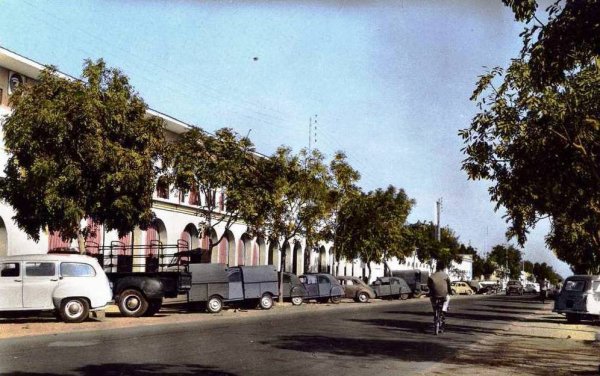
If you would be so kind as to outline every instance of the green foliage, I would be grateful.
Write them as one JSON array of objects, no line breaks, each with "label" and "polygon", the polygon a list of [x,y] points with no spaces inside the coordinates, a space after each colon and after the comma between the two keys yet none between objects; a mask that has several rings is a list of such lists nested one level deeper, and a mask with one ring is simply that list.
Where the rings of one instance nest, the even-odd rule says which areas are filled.
[{"label": "green foliage", "polygon": [[488,256],[488,260],[494,262],[498,266],[498,270],[504,275],[508,274],[509,278],[514,279],[518,279],[520,276],[522,268],[522,252],[514,247],[513,245],[497,245],[493,247],[491,252]]},{"label": "green foliage", "polygon": [[[461,262],[461,257],[459,256],[461,249],[461,245],[453,230],[448,227],[444,227],[440,229],[440,242],[436,238],[436,225],[431,222],[420,222],[420,221],[407,226],[405,240],[403,246],[411,252],[415,249],[420,260],[427,262],[435,259],[443,262],[448,266],[452,261]],[[463,246],[462,250],[467,250]]]},{"label": "green foliage", "polygon": [[152,197],[157,171],[155,167],[163,141],[163,122],[159,119],[146,116],[147,106],[130,85],[126,76],[116,69],[109,69],[101,59],[96,62],[86,61],[81,81],[61,79],[54,68],[46,68],[35,83],[20,87],[11,97],[12,113],[8,116],[4,125],[4,140],[9,158],[5,171],[6,176],[0,179],[0,196],[17,211],[14,219],[19,227],[35,240],[39,240],[39,230],[59,231],[65,240],[81,236],[80,223],[86,217],[104,225],[107,230],[116,230],[122,235],[132,230],[134,226],[148,224],[152,218]]},{"label": "green foliage", "polygon": [[506,208],[506,219],[509,224],[507,235],[516,238],[520,244],[524,244],[529,230],[542,218],[549,218],[553,228],[546,241],[560,259],[572,265],[575,270],[599,271],[600,227],[600,98],[600,78],[597,65],[599,38],[597,19],[600,6],[596,1],[574,1],[558,2],[547,9],[548,22],[545,26],[535,18],[531,2],[505,1],[508,5],[520,7],[517,14],[518,19],[535,19],[536,24],[524,32],[524,46],[521,58],[514,60],[507,70],[497,68],[481,76],[472,98],[478,101],[480,111],[473,119],[470,127],[459,132],[465,142],[463,168],[471,179],[491,180],[490,196],[497,206]]},{"label": "green foliage", "polygon": [[345,202],[338,214],[340,225],[337,229],[335,236],[336,241],[335,246],[338,255],[350,260],[357,258],[368,265],[372,262],[379,263],[391,257],[403,258],[411,254],[412,250],[405,247],[405,237],[406,233],[405,226],[406,219],[415,201],[408,198],[404,190],[389,186],[386,190],[380,189],[367,193],[362,193]]},{"label": "green foliage", "polygon": [[[197,211],[203,220],[200,226],[208,237],[208,231],[222,223],[227,230],[238,221],[243,221],[251,227],[262,222],[258,208],[263,192],[258,182],[259,174],[257,170],[259,165],[252,142],[246,137],[242,137],[229,128],[223,128],[210,135],[198,128],[194,128],[183,134],[170,146],[165,163],[169,168],[168,179],[177,190],[185,192],[196,192],[205,199],[205,204]],[[213,239],[209,237],[211,248],[220,242],[222,238],[213,243]]]}]

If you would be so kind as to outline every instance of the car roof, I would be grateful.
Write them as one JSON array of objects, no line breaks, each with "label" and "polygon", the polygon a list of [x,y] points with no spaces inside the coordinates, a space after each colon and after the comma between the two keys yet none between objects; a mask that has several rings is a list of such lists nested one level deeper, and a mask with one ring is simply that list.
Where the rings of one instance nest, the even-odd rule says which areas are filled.
[{"label": "car roof", "polygon": [[24,255],[16,255],[6,256],[0,257],[1,262],[11,261],[15,262],[20,261],[71,261],[86,262],[95,261],[95,259],[91,257],[85,255],[65,254],[26,254]]}]

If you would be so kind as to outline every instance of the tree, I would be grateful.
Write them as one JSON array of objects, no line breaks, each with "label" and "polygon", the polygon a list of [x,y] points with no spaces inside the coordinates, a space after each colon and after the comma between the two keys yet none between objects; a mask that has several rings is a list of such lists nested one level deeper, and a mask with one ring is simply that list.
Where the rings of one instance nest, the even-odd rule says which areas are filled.
[{"label": "tree", "polygon": [[535,17],[536,2],[532,1],[504,0],[515,10],[517,19],[534,23],[523,32],[524,44],[521,56],[513,61],[507,71],[497,67],[481,77],[471,99],[478,100],[480,111],[474,118],[470,127],[459,132],[465,142],[463,167],[471,179],[484,179],[492,182],[490,193],[498,208],[504,207],[509,228],[506,235],[516,238],[521,246],[525,243],[529,231],[544,217],[551,221],[551,231],[547,238],[547,243],[560,259],[570,264],[574,269],[594,272],[600,269],[600,81],[598,62],[599,43],[597,17],[600,5],[591,1],[572,1],[558,2],[548,8],[548,21],[545,25]]},{"label": "tree", "polygon": [[51,232],[59,232],[64,240],[78,238],[80,253],[85,251],[84,238],[90,230],[87,226],[81,229],[81,220],[88,218],[110,230],[117,230],[121,236],[133,230],[136,225],[148,225],[152,219],[152,199],[157,173],[156,163],[160,155],[163,136],[163,120],[146,115],[147,106],[118,69],[107,68],[103,60],[94,62],[87,60],[84,65],[81,81],[61,78],[52,66],[43,70],[35,83],[19,87],[11,97],[12,113],[8,116],[4,125],[4,140],[9,159],[4,171],[5,177],[0,178],[0,196],[16,210],[15,223],[29,236],[38,242],[40,230],[45,229]]},{"label": "tree", "polygon": [[460,251],[460,244],[453,230],[448,227],[444,227],[440,229],[440,242],[436,238],[436,225],[431,222],[419,222],[408,225],[406,238],[407,242],[403,245],[411,251],[416,250],[419,259],[426,262],[434,260],[438,260],[443,261],[446,265],[450,265],[452,261],[461,262]]},{"label": "tree", "polygon": [[178,191],[197,195],[199,205],[204,196],[204,205],[198,207],[197,214],[203,219],[199,226],[202,231],[202,235],[208,238],[210,251],[226,237],[226,231],[215,241],[210,235],[211,230],[221,224],[227,231],[235,222],[243,221],[249,226],[249,232],[253,232],[253,226],[260,223],[259,202],[263,196],[262,188],[258,181],[259,177],[257,157],[254,153],[254,146],[249,138],[240,136],[230,128],[223,128],[210,135],[198,128],[194,128],[180,136],[180,138],[171,145],[166,162],[169,168],[168,179]]},{"label": "tree", "polygon": [[[271,157],[258,160],[261,177],[260,181],[263,186],[263,196],[258,203],[258,210],[263,214],[261,222],[257,227],[258,231],[281,245],[281,258],[280,267],[283,272],[285,268],[286,253],[286,244],[299,237],[307,237],[317,242],[321,233],[320,227],[331,211],[329,198],[331,179],[327,166],[324,162],[324,157],[318,150],[314,149],[310,153],[304,149],[297,155],[293,155],[291,149],[281,146]],[[279,301],[283,300],[282,287],[282,273],[279,283],[280,290]]]},{"label": "tree", "polygon": [[406,219],[415,202],[406,195],[404,190],[389,186],[386,190],[380,189],[367,193],[362,193],[344,204],[339,213],[339,224],[335,237],[336,241],[335,245],[336,251],[340,256],[350,260],[358,258],[368,267],[368,279],[371,274],[371,262],[380,263],[391,257],[404,258],[410,254],[405,246],[405,225]]},{"label": "tree", "polygon": [[512,279],[517,279],[520,277],[522,266],[521,262],[522,260],[522,252],[514,247],[513,245],[497,245],[492,248],[492,250],[488,256],[488,260],[495,262],[503,273],[505,275]]}]

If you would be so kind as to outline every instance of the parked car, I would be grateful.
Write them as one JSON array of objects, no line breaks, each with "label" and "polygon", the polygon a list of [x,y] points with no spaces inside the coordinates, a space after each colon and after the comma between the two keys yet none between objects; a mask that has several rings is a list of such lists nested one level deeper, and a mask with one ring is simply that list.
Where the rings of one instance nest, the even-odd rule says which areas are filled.
[{"label": "parked car", "polygon": [[404,300],[408,299],[412,292],[405,280],[399,277],[378,277],[370,286],[374,291],[377,298],[398,298]]},{"label": "parked car", "polygon": [[506,295],[510,295],[514,294],[523,295],[524,291],[523,286],[520,281],[516,280],[509,280],[506,287]]},{"label": "parked car", "polygon": [[410,270],[394,270],[391,272],[393,277],[399,277],[405,280],[408,285],[411,289],[413,297],[418,298],[429,293],[429,289],[427,285],[428,278],[430,273],[428,271],[424,271],[417,269]]},{"label": "parked car", "polygon": [[370,299],[374,299],[376,295],[372,288],[358,277],[348,276],[337,276],[336,278],[344,288],[346,298],[352,298],[355,302],[367,303]]},{"label": "parked car", "polygon": [[276,269],[272,265],[260,266],[248,266],[228,267],[224,264],[189,263],[188,267],[192,277],[191,289],[188,294],[188,302],[194,304],[206,304],[207,310],[211,313],[216,313],[222,310],[224,304],[231,303],[256,302],[264,309],[270,309],[273,304],[273,299],[278,297],[278,281]]},{"label": "parked car", "polygon": [[585,319],[594,320],[600,319],[600,275],[575,275],[566,279],[560,292],[555,301],[555,306],[553,311],[565,315],[568,322],[575,323]]},{"label": "parked car", "polygon": [[345,294],[343,287],[335,277],[330,274],[324,273],[307,273],[299,277],[307,293],[305,300],[313,299],[321,303],[325,303],[329,300],[335,304],[339,303]]},{"label": "parked car", "polygon": [[303,284],[301,283],[299,278],[295,274],[287,272],[283,272],[282,281],[283,286],[282,291],[284,300],[290,300],[293,305],[301,305],[303,301],[307,294],[306,290]]},{"label": "parked car", "polygon": [[540,292],[540,287],[539,283],[529,282],[525,284],[524,289],[524,293],[539,294]]},{"label": "parked car", "polygon": [[454,295],[458,294],[459,295],[464,294],[468,295],[472,295],[474,292],[473,290],[467,282],[457,281],[451,283],[452,294]]},{"label": "parked car", "polygon": [[8,256],[0,258],[0,311],[56,311],[62,320],[69,323],[76,323],[84,321],[89,315],[90,311],[103,310],[112,299],[112,293],[108,279],[97,260],[88,256],[76,255],[37,254],[31,255]]}]

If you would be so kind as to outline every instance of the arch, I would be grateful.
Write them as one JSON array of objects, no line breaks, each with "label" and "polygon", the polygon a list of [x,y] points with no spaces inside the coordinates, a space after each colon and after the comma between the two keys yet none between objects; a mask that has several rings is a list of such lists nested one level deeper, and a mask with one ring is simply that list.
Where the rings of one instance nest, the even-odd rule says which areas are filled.
[{"label": "arch", "polygon": [[[193,223],[189,223],[184,229],[179,238],[183,240],[188,244],[188,249],[195,249],[199,247],[199,233],[196,227]],[[179,248],[181,248],[182,244]],[[184,249],[179,249],[182,250]]]},{"label": "arch", "polygon": [[[215,244],[218,240],[218,238],[215,230],[211,228],[204,230],[204,234],[201,240],[200,247],[207,250],[210,248],[211,240],[213,244]],[[224,263],[227,261],[221,261],[220,256],[220,250],[219,245],[215,245],[209,250],[211,255],[211,263],[217,263],[221,262]],[[227,259],[225,257],[223,260]]]},{"label": "arch", "polygon": [[161,244],[165,244],[168,242],[167,238],[167,234],[166,227],[164,223],[161,219],[157,218],[152,221],[150,226],[146,230],[146,235],[145,244],[147,248],[149,254],[151,253],[156,254],[158,251],[157,242]]},{"label": "arch", "polygon": [[258,249],[258,261],[257,265],[267,265],[268,263],[268,259],[266,243],[263,237],[258,237],[255,242],[255,247],[259,248]]},{"label": "arch", "polygon": [[237,261],[236,254],[235,239],[231,231],[226,230],[221,241],[219,248],[220,262],[228,264],[230,266],[235,266]]},{"label": "arch", "polygon": [[244,233],[241,237],[238,243],[238,265],[252,265],[252,240],[251,236],[246,233]]},{"label": "arch", "polygon": [[2,217],[0,217],[0,256],[7,256],[8,254],[8,235],[5,223]]},{"label": "arch", "polygon": [[324,246],[319,247],[318,266],[318,272],[327,272],[327,255],[326,250]]},{"label": "arch", "polygon": [[284,257],[284,264],[283,271],[290,272],[292,271],[292,263],[293,255],[291,254],[292,248],[291,250],[291,245],[286,241],[283,246],[284,251],[281,257]]},{"label": "arch", "polygon": [[280,270],[281,264],[279,257],[279,243],[276,241],[271,241],[269,245],[268,260],[268,265],[274,265],[277,270]]},{"label": "arch", "polygon": [[302,244],[298,241],[296,241],[294,245],[293,253],[292,258],[292,272],[295,274],[302,274],[304,271],[303,264],[304,262]]}]

